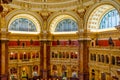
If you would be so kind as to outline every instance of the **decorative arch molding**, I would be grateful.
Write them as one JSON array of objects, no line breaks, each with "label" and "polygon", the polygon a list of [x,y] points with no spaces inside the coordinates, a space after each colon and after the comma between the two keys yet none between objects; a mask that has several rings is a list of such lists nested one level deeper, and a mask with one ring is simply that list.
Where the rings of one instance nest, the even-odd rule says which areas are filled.
[{"label": "decorative arch molding", "polygon": [[[56,23],[64,19],[68,19],[68,18],[73,20],[76,21],[77,25],[78,23],[78,31],[83,28],[82,24],[79,24],[83,21],[82,20],[78,14],[72,11],[68,11],[70,12],[56,12],[51,15],[48,19],[48,26],[50,26],[46,29],[52,33],[53,31],[53,27],[54,25],[54,30],[56,26]],[[52,24],[53,26],[51,26]]]},{"label": "decorative arch molding", "polygon": [[[102,1],[98,3],[97,3],[94,5],[88,8],[88,9],[85,14],[85,26],[84,27],[87,31],[88,29],[88,21],[93,12],[96,12],[94,11],[98,9],[96,8],[100,8],[102,6],[110,5],[107,7],[111,7],[113,9],[119,10],[118,11],[120,14],[119,7],[120,7],[118,3],[114,1]],[[99,23],[102,17],[106,12],[106,11],[110,11],[112,9],[109,8],[107,9],[103,12],[105,13],[99,16],[100,19],[98,21]]]},{"label": "decorative arch molding", "polygon": [[15,19],[20,18],[25,18],[32,21],[36,26],[37,30],[38,33],[39,31],[39,34],[42,29],[41,25],[42,27],[43,25],[43,18],[42,20],[41,15],[40,17],[37,13],[23,10],[15,10],[13,11],[12,11],[5,17],[7,26],[6,27],[8,28],[11,22],[12,23]]}]

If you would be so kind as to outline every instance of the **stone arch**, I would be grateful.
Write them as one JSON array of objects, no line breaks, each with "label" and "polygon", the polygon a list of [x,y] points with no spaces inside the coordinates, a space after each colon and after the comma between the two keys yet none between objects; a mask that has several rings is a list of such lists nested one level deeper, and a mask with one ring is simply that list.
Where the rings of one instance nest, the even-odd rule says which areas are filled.
[{"label": "stone arch", "polygon": [[[50,30],[51,30],[51,26],[53,23],[51,22],[53,22],[58,19],[60,19],[58,21],[62,19],[63,18],[68,18],[69,17],[71,19],[75,20],[77,22],[78,26],[78,32],[81,28],[82,30],[83,25],[82,27],[82,24],[80,24],[82,20],[77,13],[70,11],[72,12],[66,12],[68,11],[64,12],[65,11],[61,12],[57,12],[56,14],[56,12],[51,15],[48,19],[48,25],[46,26],[50,26],[46,29],[49,31]],[[51,31],[50,31],[50,32],[51,32]]]},{"label": "stone arch", "polygon": [[[119,9],[119,4],[117,2],[113,1],[102,1],[88,8],[87,12],[86,10],[85,19],[85,24],[84,28],[88,30],[88,21],[91,15],[96,9],[101,7],[102,6],[106,6],[107,4],[109,8],[110,7],[117,9],[115,10],[119,10],[117,11],[120,12]],[[102,18],[100,17],[104,15],[102,15],[98,18]]]},{"label": "stone arch", "polygon": [[[33,22],[35,20],[36,20],[38,25],[36,27],[40,30],[38,31],[42,31],[43,21],[42,17],[37,14],[37,13],[23,10],[14,10],[12,11],[6,15],[5,19],[6,21],[7,26],[6,24],[6,26],[8,29],[10,21],[15,17],[19,15],[23,15],[21,14],[27,15],[33,17],[30,19],[34,18]],[[26,17],[27,19],[27,16]]]}]

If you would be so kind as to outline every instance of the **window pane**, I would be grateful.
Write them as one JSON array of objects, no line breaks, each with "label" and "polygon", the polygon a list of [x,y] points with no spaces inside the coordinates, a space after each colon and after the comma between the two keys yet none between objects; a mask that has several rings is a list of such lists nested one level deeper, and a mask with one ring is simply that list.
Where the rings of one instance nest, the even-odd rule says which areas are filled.
[{"label": "window pane", "polygon": [[118,11],[115,9],[113,10],[112,10],[105,14],[102,19],[100,23],[100,29],[104,29],[111,28],[116,27],[114,26],[119,25],[120,22],[119,15]]},{"label": "window pane", "polygon": [[65,19],[61,21],[57,24],[55,31],[56,32],[64,32],[77,31],[78,30],[78,26],[76,22],[74,20],[70,19]]},{"label": "window pane", "polygon": [[25,18],[19,18],[15,20],[10,24],[9,31],[19,31],[32,32],[36,32],[37,30],[35,24],[31,21]]}]

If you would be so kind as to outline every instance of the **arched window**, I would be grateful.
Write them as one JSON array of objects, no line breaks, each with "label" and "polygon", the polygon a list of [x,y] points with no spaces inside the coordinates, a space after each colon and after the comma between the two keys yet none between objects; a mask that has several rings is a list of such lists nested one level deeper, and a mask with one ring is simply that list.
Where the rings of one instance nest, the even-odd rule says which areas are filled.
[{"label": "arched window", "polygon": [[70,19],[65,19],[61,21],[57,24],[57,25],[55,29],[55,32],[66,32],[77,31],[78,29],[78,25],[74,20]]},{"label": "arched window", "polygon": [[54,70],[57,70],[57,66],[55,65],[54,64],[52,69]]},{"label": "arched window", "polygon": [[116,57],[112,56],[112,61],[111,61],[114,66],[115,64],[115,58]]},{"label": "arched window", "polygon": [[53,51],[52,53],[52,58],[54,58],[55,57],[55,53]]},{"label": "arched window", "polygon": [[111,28],[115,27],[115,26],[120,24],[120,17],[118,12],[115,8],[114,10],[112,10],[105,14],[102,19],[100,23],[100,27],[98,28],[103,29]]},{"label": "arched window", "polygon": [[101,62],[100,55],[99,53],[98,56],[98,62]]},{"label": "arched window", "polygon": [[18,54],[14,52],[11,52],[10,55],[10,60],[15,60],[19,57],[17,57]]},{"label": "arched window", "polygon": [[104,62],[104,55],[101,55],[101,62],[105,63]]},{"label": "arched window", "polygon": [[66,69],[68,68],[64,65],[62,65],[62,71],[68,70]]},{"label": "arched window", "polygon": [[35,25],[32,21],[25,18],[17,18],[19,19],[15,19],[10,25],[8,29],[10,31],[16,31],[29,32],[37,32],[36,26]]},{"label": "arched window", "polygon": [[63,53],[59,52],[59,58],[62,58],[62,54]]},{"label": "arched window", "polygon": [[119,67],[120,65],[120,57],[117,56],[116,59],[116,63]]},{"label": "arched window", "polygon": [[106,80],[106,74],[105,73],[101,73],[101,78],[102,80]]},{"label": "arched window", "polygon": [[66,58],[69,58],[69,52],[66,52]]},{"label": "arched window", "polygon": [[93,60],[93,56],[91,52],[90,56],[91,62]]},{"label": "arched window", "polygon": [[106,63],[109,63],[109,58],[107,54],[106,57]]},{"label": "arched window", "polygon": [[93,73],[91,73],[92,75],[92,80],[95,80],[95,70],[93,68],[91,72]]},{"label": "arched window", "polygon": [[13,66],[10,70],[10,73],[12,73],[10,74],[17,73],[17,69],[14,67]]},{"label": "arched window", "polygon": [[93,60],[96,61],[96,54],[93,54]]}]

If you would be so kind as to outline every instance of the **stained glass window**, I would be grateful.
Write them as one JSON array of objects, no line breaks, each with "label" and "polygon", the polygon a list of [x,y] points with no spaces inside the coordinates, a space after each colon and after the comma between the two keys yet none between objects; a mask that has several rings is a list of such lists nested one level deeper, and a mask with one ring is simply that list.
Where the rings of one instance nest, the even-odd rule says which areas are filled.
[{"label": "stained glass window", "polygon": [[57,25],[55,29],[55,32],[64,32],[77,31],[78,29],[78,25],[74,20],[70,19],[65,19],[61,21],[57,24]]},{"label": "stained glass window", "polygon": [[105,14],[102,19],[100,23],[100,27],[98,28],[103,29],[112,28],[120,24],[120,17],[118,12],[115,8],[114,10],[112,10]]},{"label": "stained glass window", "polygon": [[9,29],[9,31],[18,31],[31,32],[37,32],[37,30],[34,23],[31,21],[25,18],[19,18],[15,20],[10,24]]}]

